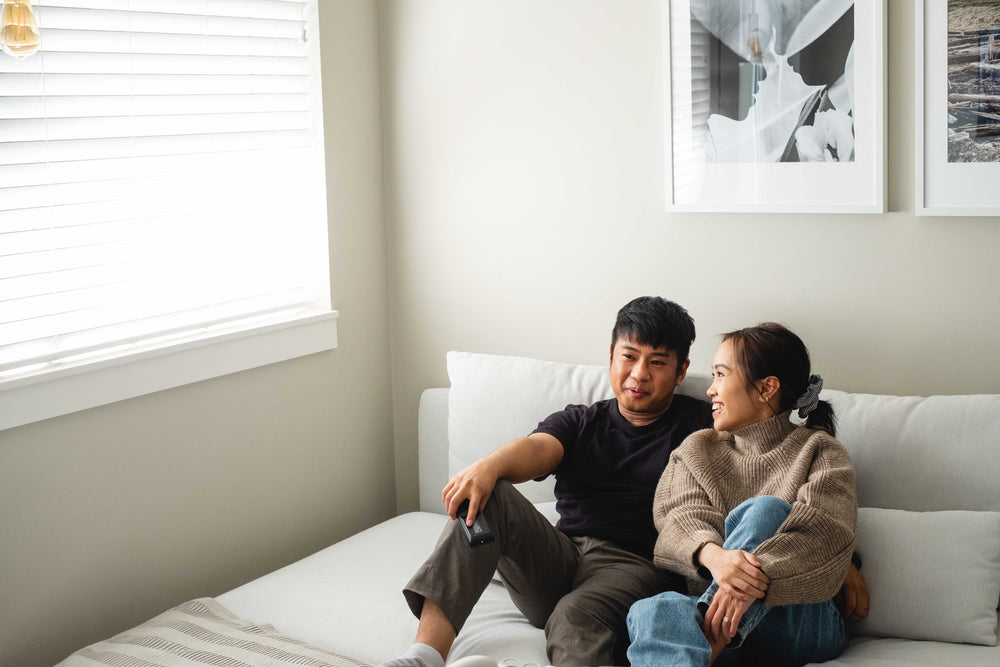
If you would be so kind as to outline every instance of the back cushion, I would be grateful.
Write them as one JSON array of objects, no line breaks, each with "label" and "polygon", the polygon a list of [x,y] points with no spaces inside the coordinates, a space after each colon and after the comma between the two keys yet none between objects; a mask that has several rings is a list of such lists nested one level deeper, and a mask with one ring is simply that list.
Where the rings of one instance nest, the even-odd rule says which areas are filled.
[{"label": "back cushion", "polygon": [[[449,476],[511,440],[528,435],[545,417],[572,404],[590,404],[612,396],[607,365],[576,365],[544,361],[527,358],[450,351],[446,357],[451,385],[448,402]],[[528,482],[519,486],[523,494],[534,502],[553,501],[553,481],[550,477],[542,483]],[[677,392],[704,399],[710,380],[708,376],[689,374]]]},{"label": "back cushion", "polygon": [[849,451],[856,469],[860,506],[918,511],[957,510],[1000,510],[1000,395],[909,397],[847,393],[828,390],[821,395],[834,405],[838,428],[837,437]]}]

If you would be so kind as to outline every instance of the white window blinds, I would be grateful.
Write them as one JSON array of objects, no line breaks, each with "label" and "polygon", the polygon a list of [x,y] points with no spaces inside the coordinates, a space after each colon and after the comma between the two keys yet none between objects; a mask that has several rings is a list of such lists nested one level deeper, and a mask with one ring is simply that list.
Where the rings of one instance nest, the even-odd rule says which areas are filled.
[{"label": "white window blinds", "polygon": [[55,367],[71,359],[191,337],[330,311],[318,48],[314,0],[36,0],[33,4],[41,31],[41,51],[22,61],[0,54],[0,378]]}]

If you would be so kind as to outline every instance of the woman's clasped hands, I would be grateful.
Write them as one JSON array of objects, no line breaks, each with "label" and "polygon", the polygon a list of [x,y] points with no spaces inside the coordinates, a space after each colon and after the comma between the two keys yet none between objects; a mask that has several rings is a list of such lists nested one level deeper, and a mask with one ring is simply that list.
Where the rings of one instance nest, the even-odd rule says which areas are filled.
[{"label": "woman's clasped hands", "polygon": [[762,570],[760,563],[753,554],[740,550],[727,550],[713,543],[707,543],[698,552],[698,561],[709,570],[718,588],[706,613],[703,628],[704,633],[713,647],[719,644],[726,646],[736,634],[741,619],[754,600],[763,598],[770,580]]}]

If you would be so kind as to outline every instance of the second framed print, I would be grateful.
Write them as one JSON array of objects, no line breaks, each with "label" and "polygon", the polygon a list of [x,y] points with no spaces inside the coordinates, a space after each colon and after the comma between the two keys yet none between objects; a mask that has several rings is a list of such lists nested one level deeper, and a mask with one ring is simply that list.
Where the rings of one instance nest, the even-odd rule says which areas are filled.
[{"label": "second framed print", "polygon": [[916,30],[917,79],[916,84],[916,214],[921,215],[1000,215],[1000,193],[996,186],[1000,173],[1000,4],[994,0],[927,0],[917,3]]},{"label": "second framed print", "polygon": [[885,169],[885,0],[663,0],[665,67],[667,208],[683,211],[884,213]]}]

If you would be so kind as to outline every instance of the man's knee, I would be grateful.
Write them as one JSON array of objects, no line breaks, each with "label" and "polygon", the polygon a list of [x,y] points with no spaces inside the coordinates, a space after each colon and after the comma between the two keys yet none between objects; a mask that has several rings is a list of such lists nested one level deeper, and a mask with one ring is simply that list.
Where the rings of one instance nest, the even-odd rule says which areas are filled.
[{"label": "man's knee", "polygon": [[507,502],[512,498],[523,498],[523,496],[517,488],[510,481],[503,479],[498,479],[490,496],[490,500],[497,499],[497,501],[503,503]]},{"label": "man's knee", "polygon": [[488,519],[492,518],[494,522],[490,525],[495,525],[499,522],[503,521],[508,514],[524,511],[526,506],[531,504],[512,483],[501,478],[496,484],[482,512]]}]

